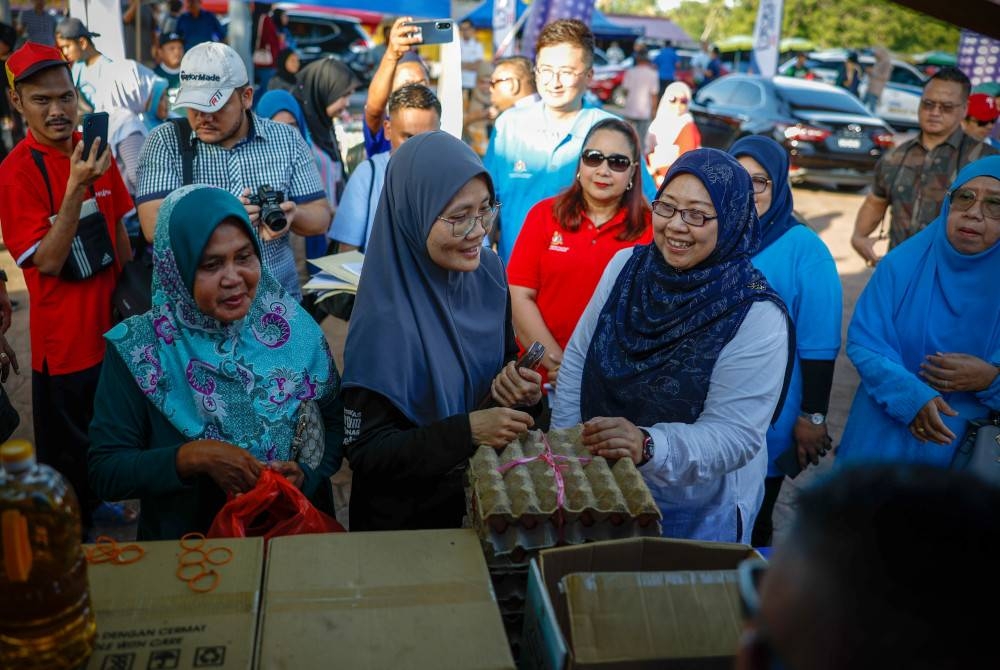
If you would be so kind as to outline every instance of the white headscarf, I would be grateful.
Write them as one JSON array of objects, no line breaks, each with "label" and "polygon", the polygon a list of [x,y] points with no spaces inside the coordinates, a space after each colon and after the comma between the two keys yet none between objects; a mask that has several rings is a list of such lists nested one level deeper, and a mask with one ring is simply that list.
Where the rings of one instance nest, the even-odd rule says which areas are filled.
[{"label": "white headscarf", "polygon": [[651,155],[649,159],[650,165],[654,168],[671,165],[677,157],[678,153],[675,142],[681,131],[688,124],[694,122],[692,116],[687,112],[676,116],[672,105],[668,101],[672,98],[685,98],[690,101],[692,94],[691,90],[684,82],[672,82],[665,90],[662,96],[655,116],[648,129],[646,153]]}]

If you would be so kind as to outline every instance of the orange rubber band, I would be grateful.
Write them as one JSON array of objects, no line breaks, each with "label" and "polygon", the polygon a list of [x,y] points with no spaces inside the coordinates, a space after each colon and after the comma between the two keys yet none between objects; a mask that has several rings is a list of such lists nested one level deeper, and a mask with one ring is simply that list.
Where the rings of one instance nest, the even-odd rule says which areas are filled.
[{"label": "orange rubber band", "polygon": [[[220,566],[227,564],[233,560],[233,552],[228,546],[219,546],[209,549],[205,554],[205,558],[207,562],[213,565]],[[225,557],[218,559],[214,559],[213,556],[216,552],[225,552]]]},{"label": "orange rubber band", "polygon": [[[136,544],[131,544],[121,547],[120,549],[114,557],[113,562],[119,565],[126,565],[134,563],[143,558],[145,554],[145,550],[140,546]],[[125,558],[122,557],[131,552],[135,555],[131,557]]]},{"label": "orange rubber band", "polygon": [[99,535],[95,540],[94,545],[110,545],[113,547],[117,547],[117,542],[114,538],[107,535]]},{"label": "orange rubber band", "polygon": [[[199,549],[205,544],[206,539],[204,534],[199,532],[190,532],[185,534],[181,537],[179,542],[182,549],[189,551]],[[195,539],[199,540],[198,544],[193,546],[186,544],[186,541],[190,540]]]},{"label": "orange rubber band", "polygon": [[101,544],[90,548],[86,548],[84,552],[87,562],[91,564],[99,564],[109,562],[114,560],[117,553],[117,549],[109,544]]},{"label": "orange rubber band", "polygon": [[[192,549],[181,553],[178,557],[178,565],[204,565],[206,558],[206,554],[204,550],[200,549]],[[195,560],[187,560],[190,556],[196,554],[200,557]]]},{"label": "orange rubber band", "polygon": [[[207,593],[212,591],[219,586],[220,578],[219,573],[214,570],[209,570],[192,579],[188,580],[188,585],[191,590],[197,593]],[[206,587],[200,587],[196,585],[204,578],[209,576],[214,577],[210,585]]]},{"label": "orange rubber band", "polygon": [[[179,565],[175,573],[176,577],[182,581],[189,583],[202,577],[207,573],[203,564],[189,564],[187,565]],[[188,568],[197,568],[200,570],[197,574],[192,576],[184,574]]]}]

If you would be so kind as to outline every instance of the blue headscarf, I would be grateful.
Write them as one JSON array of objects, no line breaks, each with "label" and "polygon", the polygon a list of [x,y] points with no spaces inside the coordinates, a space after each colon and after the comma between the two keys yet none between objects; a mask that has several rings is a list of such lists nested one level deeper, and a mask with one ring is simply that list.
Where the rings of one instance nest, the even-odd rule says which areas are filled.
[{"label": "blue headscarf", "polygon": [[736,158],[747,156],[757,161],[766,171],[771,180],[772,198],[769,208],[760,219],[762,237],[758,253],[771,245],[789,230],[800,223],[794,216],[792,193],[788,182],[789,162],[787,151],[773,139],[759,135],[752,135],[737,140],[730,148],[728,153]]},{"label": "blue headscarf", "polygon": [[849,342],[879,353],[916,374],[926,355],[938,352],[959,352],[973,355],[988,361],[995,361],[1000,343],[1000,304],[997,293],[1000,282],[1000,242],[975,255],[959,253],[947,238],[947,224],[951,203],[950,193],[980,175],[1000,180],[1000,156],[990,156],[966,165],[958,174],[936,218],[922,231],[891,251],[877,269],[857,304],[849,331]]},{"label": "blue headscarf", "polygon": [[123,321],[104,336],[126,364],[142,392],[176,429],[190,439],[219,439],[244,448],[261,461],[288,460],[299,406],[303,401],[322,398],[337,387],[337,374],[324,335],[314,321],[261,265],[261,276],[249,313],[239,321],[224,324],[200,311],[193,296],[194,278],[204,250],[216,228],[224,222],[238,221],[246,230],[260,256],[260,244],[240,201],[227,191],[203,184],[181,187],[167,196],[160,209],[154,236],[153,304],[151,310]]},{"label": "blue headscarf", "polygon": [[432,227],[456,193],[475,176],[483,176],[493,194],[492,181],[476,154],[464,143],[444,132],[438,131],[413,136],[392,155],[374,220],[345,349],[344,388],[363,387],[385,396],[413,423],[423,426],[450,416],[471,412],[488,391],[503,363],[507,287],[503,268],[495,253],[483,247],[479,267],[473,272],[450,272],[437,265],[427,253],[427,239]]},{"label": "blue headscarf", "polygon": [[708,392],[711,374],[721,350],[735,335],[754,301],[772,301],[784,311],[783,302],[749,261],[759,245],[760,231],[753,201],[749,174],[731,156],[714,149],[698,149],[682,155],[671,167],[657,197],[680,173],[696,176],[707,189],[717,212],[718,234],[715,250],[695,268],[679,271],[668,265],[655,243],[636,247],[621,271],[599,317],[584,366],[581,394],[581,413],[584,421],[596,416],[622,416],[641,426],[664,422],[693,423],[701,413]]},{"label": "blue headscarf", "polygon": [[151,130],[165,122],[157,117],[157,110],[163,95],[167,92],[170,83],[165,79],[161,77],[157,77],[152,86],[149,102],[143,115],[143,121],[148,131]]},{"label": "blue headscarf", "polygon": [[311,144],[305,117],[301,106],[292,94],[285,90],[271,90],[264,94],[258,102],[256,112],[261,118],[272,119],[277,112],[286,111],[295,117],[299,130],[307,144]]}]

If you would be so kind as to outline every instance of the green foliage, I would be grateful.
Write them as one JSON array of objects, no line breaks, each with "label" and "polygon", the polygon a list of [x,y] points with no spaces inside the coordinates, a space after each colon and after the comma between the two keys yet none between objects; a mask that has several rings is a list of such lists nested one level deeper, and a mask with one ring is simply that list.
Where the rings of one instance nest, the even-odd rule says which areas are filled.
[{"label": "green foliage", "polygon": [[[858,48],[882,44],[894,52],[901,54],[938,50],[955,53],[960,35],[958,28],[886,0],[785,0],[785,6],[782,37],[805,37],[820,46]],[[732,35],[751,35],[758,5],[757,0],[685,0],[680,7],[667,15],[696,40],[704,35],[713,42]],[[658,15],[655,0],[598,0],[597,5],[604,12],[625,14]]]}]

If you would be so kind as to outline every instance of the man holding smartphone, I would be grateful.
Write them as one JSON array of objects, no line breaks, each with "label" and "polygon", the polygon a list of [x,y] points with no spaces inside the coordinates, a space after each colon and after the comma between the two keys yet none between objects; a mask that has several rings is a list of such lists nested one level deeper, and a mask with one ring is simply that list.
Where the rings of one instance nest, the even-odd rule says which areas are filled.
[{"label": "man holding smartphone", "polygon": [[[105,346],[102,334],[112,327],[112,295],[123,264],[132,257],[122,218],[134,207],[109,150],[100,152],[107,138],[95,140],[95,150],[84,156],[81,134],[76,133],[78,96],[67,63],[58,49],[29,42],[8,58],[6,66],[12,103],[29,128],[26,136],[0,165],[0,222],[6,247],[24,273],[31,303],[30,320],[33,422],[39,460],[56,468],[68,478],[79,499],[85,535],[91,524],[91,513],[98,503],[89,493],[86,462],[89,426]],[[68,279],[71,251],[82,243],[78,233],[83,212],[103,223],[111,242],[106,260],[87,277]]]}]

